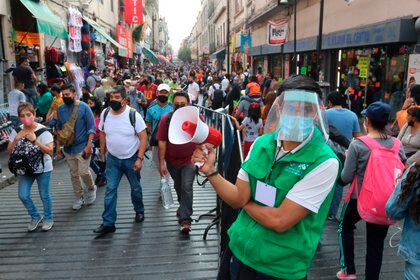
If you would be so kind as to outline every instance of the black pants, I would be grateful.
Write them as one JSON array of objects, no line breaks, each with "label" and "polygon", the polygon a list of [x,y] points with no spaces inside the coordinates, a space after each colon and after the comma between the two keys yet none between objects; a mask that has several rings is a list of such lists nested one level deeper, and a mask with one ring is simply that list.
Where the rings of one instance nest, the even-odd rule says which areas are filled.
[{"label": "black pants", "polygon": [[[366,222],[366,234],[367,238],[366,251],[366,255],[365,280],[375,280],[379,279],[382,261],[384,242],[385,238],[386,238],[389,226],[374,224]],[[342,247],[342,259],[344,256],[344,268],[348,274],[355,274],[356,272],[354,260],[354,229],[356,229],[355,223],[361,220],[357,208],[357,199],[351,199],[345,211],[343,220],[341,237]]]}]

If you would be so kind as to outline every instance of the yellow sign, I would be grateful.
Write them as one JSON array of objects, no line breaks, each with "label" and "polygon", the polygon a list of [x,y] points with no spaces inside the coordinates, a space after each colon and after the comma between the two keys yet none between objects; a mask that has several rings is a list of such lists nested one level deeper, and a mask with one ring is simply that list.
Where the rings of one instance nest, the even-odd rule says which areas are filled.
[{"label": "yellow sign", "polygon": [[368,75],[369,61],[370,58],[367,56],[359,56],[358,61],[357,67],[359,70],[359,77],[362,78],[367,78]]}]

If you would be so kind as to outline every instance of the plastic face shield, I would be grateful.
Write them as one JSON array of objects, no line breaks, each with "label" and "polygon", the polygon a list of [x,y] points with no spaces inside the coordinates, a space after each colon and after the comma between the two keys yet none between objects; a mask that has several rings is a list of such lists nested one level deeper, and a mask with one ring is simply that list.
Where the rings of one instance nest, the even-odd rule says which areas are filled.
[{"label": "plastic face shield", "polygon": [[268,114],[264,129],[264,133],[277,132],[277,139],[283,141],[289,141],[302,142],[306,140],[316,127],[320,130],[326,142],[328,139],[328,124],[324,110],[324,106],[316,93],[314,92],[298,89],[284,91],[274,102]]}]

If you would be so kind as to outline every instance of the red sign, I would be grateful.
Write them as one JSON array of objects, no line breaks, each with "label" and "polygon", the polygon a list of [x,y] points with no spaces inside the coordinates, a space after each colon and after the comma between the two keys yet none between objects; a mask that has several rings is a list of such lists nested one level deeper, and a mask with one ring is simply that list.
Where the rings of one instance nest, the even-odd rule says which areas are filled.
[{"label": "red sign", "polygon": [[125,22],[129,24],[143,24],[143,9],[142,0],[125,0],[125,6],[124,10],[125,14]]},{"label": "red sign", "polygon": [[120,44],[127,49],[127,51],[124,55],[120,53],[120,55],[128,58],[132,58],[133,56],[133,50],[132,33],[130,29],[117,24],[116,29],[116,37],[119,44]]}]

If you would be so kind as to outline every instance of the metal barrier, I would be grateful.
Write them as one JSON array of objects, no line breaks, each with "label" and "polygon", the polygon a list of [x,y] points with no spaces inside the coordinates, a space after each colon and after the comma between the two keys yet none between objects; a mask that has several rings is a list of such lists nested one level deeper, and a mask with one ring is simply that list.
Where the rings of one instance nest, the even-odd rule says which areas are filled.
[{"label": "metal barrier", "polygon": [[[218,171],[224,176],[226,176],[230,162],[232,150],[234,143],[234,139],[235,135],[233,126],[227,111],[223,108],[217,110],[213,110],[199,105],[195,105],[200,111],[200,112],[204,117],[206,124],[213,127],[222,133],[222,144],[217,148],[216,153],[216,162]],[[217,202],[216,207],[212,209],[208,212],[199,216],[195,221],[198,222],[203,218],[211,218],[212,220],[205,230],[203,236],[203,238],[205,241],[209,230],[214,226],[219,226],[221,216],[220,213],[221,201],[219,197],[217,197]]]},{"label": "metal barrier", "polygon": [[0,150],[4,149],[5,146],[8,142],[10,133],[11,133],[13,128],[12,123],[9,116],[8,109],[8,103],[2,103],[4,104],[0,104]]}]

